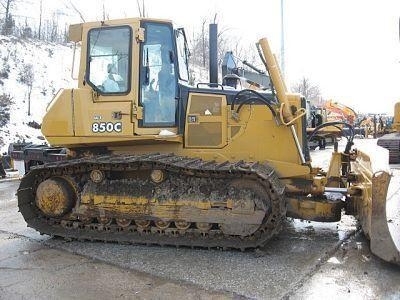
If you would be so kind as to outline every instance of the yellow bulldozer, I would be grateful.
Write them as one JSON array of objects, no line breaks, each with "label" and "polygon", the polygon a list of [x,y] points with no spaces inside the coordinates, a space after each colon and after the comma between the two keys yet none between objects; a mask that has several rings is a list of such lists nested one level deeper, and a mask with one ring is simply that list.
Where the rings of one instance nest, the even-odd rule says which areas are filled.
[{"label": "yellow bulldozer", "polygon": [[394,115],[392,127],[393,132],[384,135],[379,138],[377,142],[378,145],[385,148],[389,150],[389,164],[400,164],[400,102],[397,102],[394,107]]},{"label": "yellow bulldozer", "polygon": [[133,18],[71,25],[69,32],[70,40],[81,44],[78,88],[60,90],[48,107],[42,126],[42,132],[51,145],[68,148],[68,159],[34,167],[22,178],[18,193],[19,209],[29,226],[44,234],[74,239],[244,250],[263,246],[280,231],[286,217],[325,222],[340,221],[343,212],[356,216],[360,221],[363,231],[370,240],[372,252],[387,261],[400,265],[400,225],[398,221],[387,222],[386,206],[399,204],[398,180],[391,179],[389,168],[375,166],[375,161],[363,151],[352,148],[353,136],[348,136],[348,142],[343,152],[334,150],[327,172],[311,164],[307,144],[305,107],[306,99],[287,90],[267,39],[258,40],[257,49],[271,81],[271,90],[261,91],[228,88],[215,82],[193,86],[188,85],[188,50],[184,29],[173,29],[171,21],[141,18]]}]

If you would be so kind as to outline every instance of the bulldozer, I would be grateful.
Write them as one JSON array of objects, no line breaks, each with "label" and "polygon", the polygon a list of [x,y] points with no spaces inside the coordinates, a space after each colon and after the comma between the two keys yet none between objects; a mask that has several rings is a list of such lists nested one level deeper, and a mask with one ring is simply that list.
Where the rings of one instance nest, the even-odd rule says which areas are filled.
[{"label": "bulldozer", "polygon": [[393,127],[394,132],[384,135],[378,139],[377,144],[380,146],[389,150],[389,164],[400,164],[400,102],[396,102],[394,109],[394,115],[392,129]]},{"label": "bulldozer", "polygon": [[[307,145],[305,97],[288,91],[267,39],[262,37],[256,44],[261,60],[270,78],[270,89],[262,91],[228,88],[215,81],[189,86],[188,63],[189,54],[184,28],[174,28],[171,21],[145,18],[130,18],[70,25],[69,39],[81,45],[78,88],[60,90],[49,105],[42,124],[42,132],[52,147],[67,147],[67,159],[33,167],[22,179],[17,193],[19,209],[28,225],[43,234],[81,240],[243,250],[263,247],[281,230],[287,217],[323,222],[339,222],[343,213],[356,216],[370,242],[371,251],[385,261],[400,264],[400,224],[389,215],[394,210],[387,210],[387,206],[394,207],[399,203],[399,179],[392,179],[387,164],[381,167],[364,151],[353,148],[353,136],[349,135],[345,149],[341,153],[335,146],[328,171],[312,165]],[[351,132],[352,126],[341,121]]]}]

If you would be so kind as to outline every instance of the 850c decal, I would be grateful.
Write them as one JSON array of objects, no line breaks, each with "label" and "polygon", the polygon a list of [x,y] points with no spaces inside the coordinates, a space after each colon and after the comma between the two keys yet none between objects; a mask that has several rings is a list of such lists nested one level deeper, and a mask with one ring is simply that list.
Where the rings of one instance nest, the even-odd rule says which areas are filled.
[{"label": "850c decal", "polygon": [[109,122],[95,122],[93,123],[92,124],[92,132],[96,133],[100,133],[109,132],[109,133],[114,132],[122,132],[122,123],[120,122],[115,123]]}]

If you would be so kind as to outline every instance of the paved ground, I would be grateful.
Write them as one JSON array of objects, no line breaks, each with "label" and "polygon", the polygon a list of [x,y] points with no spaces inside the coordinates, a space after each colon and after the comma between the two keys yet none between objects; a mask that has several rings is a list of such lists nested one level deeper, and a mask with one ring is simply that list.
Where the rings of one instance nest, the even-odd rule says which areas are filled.
[{"label": "paved ground", "polygon": [[[196,250],[183,248],[134,246],[113,244],[72,242],[41,236],[27,227],[17,210],[15,192],[19,182],[0,182],[0,298],[100,298],[118,297],[151,299],[156,298],[217,298],[304,299],[338,298],[347,299],[400,299],[400,268],[388,264],[370,254],[367,240],[356,229],[356,222],[350,217],[344,217],[340,223],[327,224],[292,221],[288,223],[283,233],[267,247],[259,251],[240,252],[236,251]],[[326,154],[319,153],[317,160]]]},{"label": "paved ground", "polygon": [[117,298],[126,299],[136,298],[147,299],[229,299],[234,295],[227,293],[208,292],[192,285],[178,283],[127,269],[114,266],[81,256],[69,253],[65,251],[51,248],[41,243],[19,236],[8,233],[0,232],[0,246],[1,250],[0,257],[0,299],[113,299]]}]

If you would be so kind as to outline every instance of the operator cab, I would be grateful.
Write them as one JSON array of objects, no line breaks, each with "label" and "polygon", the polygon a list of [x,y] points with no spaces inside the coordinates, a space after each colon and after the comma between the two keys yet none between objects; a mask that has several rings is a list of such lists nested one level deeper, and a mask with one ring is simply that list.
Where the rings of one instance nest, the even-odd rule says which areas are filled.
[{"label": "operator cab", "polygon": [[157,128],[169,128],[172,132],[176,133],[178,125],[178,114],[179,90],[178,83],[188,83],[189,78],[188,65],[188,51],[185,33],[183,29],[173,29],[171,22],[145,19],[133,19],[137,22],[126,21],[127,23],[121,25],[102,22],[100,27],[96,26],[87,30],[87,60],[84,78],[84,85],[88,85],[97,93],[99,101],[134,101],[134,107],[138,112],[136,116],[135,133],[140,135],[145,134],[155,134]]},{"label": "operator cab", "polygon": [[[270,91],[264,90],[241,92],[245,87],[238,89],[214,83],[199,84],[195,87],[189,85],[188,58],[189,53],[184,29],[173,29],[172,22],[152,19],[123,19],[119,20],[79,24],[70,28],[70,37],[72,41],[82,41],[82,49],[78,89],[73,90],[71,94],[65,92],[58,97],[63,99],[52,109],[52,113],[47,115],[46,137],[55,136],[53,143],[64,143],[62,136],[77,137],[78,139],[71,138],[69,144],[134,143],[140,139],[141,144],[155,139],[161,141],[183,143],[185,148],[224,148],[233,135],[230,128],[236,122],[228,117],[228,111],[233,109],[235,104],[244,103],[235,109],[240,110],[244,104],[265,105],[276,104],[276,96]],[[60,124],[59,115],[68,109],[71,113],[65,117],[65,127],[55,130],[50,124]],[[261,97],[265,101],[253,100]]]}]

